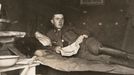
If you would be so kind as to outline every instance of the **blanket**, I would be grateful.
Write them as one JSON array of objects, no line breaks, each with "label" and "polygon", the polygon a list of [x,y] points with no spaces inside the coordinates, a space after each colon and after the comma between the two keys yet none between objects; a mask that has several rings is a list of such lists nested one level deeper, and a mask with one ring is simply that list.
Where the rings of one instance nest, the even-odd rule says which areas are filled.
[{"label": "blanket", "polygon": [[74,57],[64,57],[60,55],[53,52],[45,51],[44,50],[45,54],[46,55],[39,57],[38,58],[38,59],[41,63],[42,64],[50,67],[57,70],[70,72],[71,71],[91,71],[104,72],[109,73],[124,74],[134,74],[134,69],[132,68],[127,67],[115,64],[111,64],[98,61],[95,61],[91,60],[91,61],[80,58]]}]

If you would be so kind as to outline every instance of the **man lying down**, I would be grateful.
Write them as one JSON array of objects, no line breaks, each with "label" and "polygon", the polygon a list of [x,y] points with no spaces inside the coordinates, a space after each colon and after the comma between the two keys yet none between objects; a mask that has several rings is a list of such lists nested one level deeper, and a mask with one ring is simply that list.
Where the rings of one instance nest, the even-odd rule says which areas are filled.
[{"label": "man lying down", "polygon": [[[118,73],[119,71],[120,73],[120,69],[116,69],[116,71],[114,71],[115,67],[113,69],[113,65],[109,65],[107,64],[114,63],[119,64],[131,67],[134,67],[133,64],[134,56],[123,51],[110,48],[104,46],[97,40],[93,37],[91,36],[89,32],[77,29],[73,27],[65,26],[64,25],[64,15],[60,13],[55,13],[57,14],[54,14],[50,21],[51,21],[53,28],[46,34],[45,35],[37,31],[35,34],[35,38],[33,38],[33,37],[27,40],[24,40],[27,42],[24,47],[30,45],[32,49],[36,50],[34,53],[34,51],[32,52],[26,51],[26,53],[30,53],[36,55],[43,65],[45,65],[53,68],[58,70],[65,71],[97,71],[110,72],[112,73],[113,71]],[[123,72],[125,73],[129,72],[129,71],[125,69]],[[28,42],[28,41],[32,39],[31,43]],[[123,68],[121,69],[123,70]],[[131,72],[133,72],[132,70]],[[37,48],[34,48],[35,47]]]},{"label": "man lying down", "polygon": [[[109,64],[110,63],[114,63],[123,65],[131,67],[134,67],[132,63],[133,63],[134,57],[132,54],[129,54],[123,51],[106,47],[104,46],[97,40],[88,33],[89,32],[79,30],[75,28],[71,27],[65,27],[64,24],[64,15],[60,13],[55,13],[51,19],[51,24],[52,22],[53,28],[45,35],[41,34],[40,32],[36,32],[35,35],[36,39],[45,47],[41,48],[38,48],[35,53],[36,56],[38,56],[39,60],[42,61],[42,64],[47,65],[56,69],[66,71],[79,71],[90,70],[99,71],[110,70],[108,69],[109,67],[111,71],[111,66],[105,66],[104,68],[105,63]],[[97,65],[92,65],[95,64]],[[99,67],[98,65],[99,63]],[[103,70],[102,68],[103,66]]]}]

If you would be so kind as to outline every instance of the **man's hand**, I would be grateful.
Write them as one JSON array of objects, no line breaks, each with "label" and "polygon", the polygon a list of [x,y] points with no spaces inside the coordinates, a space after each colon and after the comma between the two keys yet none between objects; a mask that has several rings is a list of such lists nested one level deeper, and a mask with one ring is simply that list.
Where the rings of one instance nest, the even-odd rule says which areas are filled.
[{"label": "man's hand", "polygon": [[60,53],[62,49],[62,47],[60,46],[58,46],[55,48],[56,52],[56,53]]},{"label": "man's hand", "polygon": [[84,38],[88,38],[88,35],[84,34],[83,35]]},{"label": "man's hand", "polygon": [[44,55],[44,54],[43,50],[36,50],[34,54],[36,56],[40,57]]},{"label": "man's hand", "polygon": [[88,38],[88,35],[82,34],[84,35],[81,35],[77,38],[75,42],[76,42],[77,46],[78,45],[83,42],[84,38]]}]

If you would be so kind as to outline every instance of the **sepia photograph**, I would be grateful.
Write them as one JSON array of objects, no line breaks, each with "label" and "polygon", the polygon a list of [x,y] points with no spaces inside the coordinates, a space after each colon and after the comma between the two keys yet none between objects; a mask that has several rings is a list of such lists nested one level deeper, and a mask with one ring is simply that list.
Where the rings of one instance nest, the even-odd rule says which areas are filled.
[{"label": "sepia photograph", "polygon": [[0,75],[134,75],[134,15],[134,0],[0,0]]}]

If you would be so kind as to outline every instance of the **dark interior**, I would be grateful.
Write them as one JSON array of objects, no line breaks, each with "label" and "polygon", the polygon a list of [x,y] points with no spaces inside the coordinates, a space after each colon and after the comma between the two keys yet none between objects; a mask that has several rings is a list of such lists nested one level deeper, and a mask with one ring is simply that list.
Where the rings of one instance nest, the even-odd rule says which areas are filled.
[{"label": "dark interior", "polygon": [[[87,30],[92,32],[97,39],[98,39],[105,44],[116,48],[123,49],[130,52],[134,52],[133,49],[133,42],[134,44],[133,37],[133,0],[105,0],[104,5],[80,5],[80,1],[78,0],[70,0],[72,1],[66,0],[25,0],[27,1],[21,0],[1,0],[4,2],[7,16],[7,18],[11,20],[12,21],[19,21],[16,23],[8,26],[8,30],[16,30],[25,31],[29,33],[34,32],[37,28],[44,30],[45,33],[48,30],[49,26],[49,19],[52,13],[53,13],[58,10],[62,10],[64,13],[66,17],[68,23]],[[103,25],[98,25],[101,24]]]},{"label": "dark interior", "polygon": [[[106,45],[115,48],[120,49],[133,54],[134,52],[134,26],[134,0],[104,0],[104,3],[101,5],[82,5],[80,4],[80,0],[0,0],[1,3],[3,4],[2,17],[7,19],[11,20],[12,23],[10,24],[5,24],[5,28],[1,28],[1,30],[10,30],[23,31],[28,33],[26,34],[31,34],[38,30],[44,33],[46,33],[49,29],[50,28],[49,21],[51,15],[57,11],[62,11],[65,15],[66,23],[67,21],[68,25],[73,25],[77,27],[91,32],[95,38],[96,38],[101,42]],[[112,75],[107,73],[91,72],[61,72],[58,74],[75,75],[85,75],[89,74],[94,75]],[[53,71],[54,74],[55,71]],[[52,74],[51,74],[49,75],[54,75]],[[57,71],[56,72],[60,72],[58,71]]]}]

